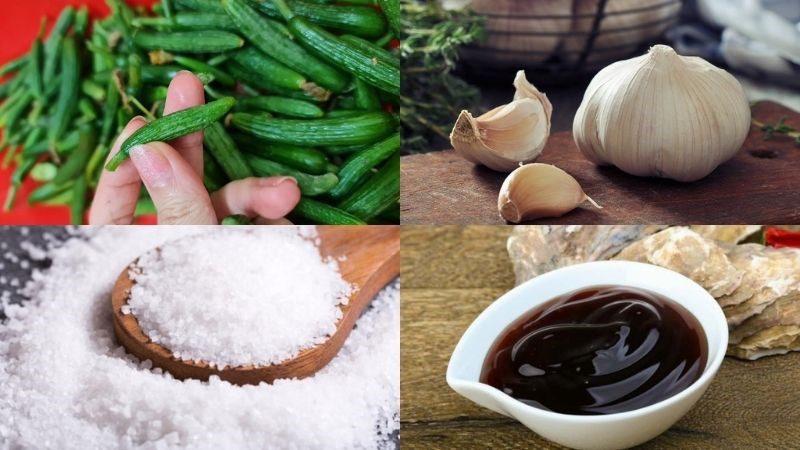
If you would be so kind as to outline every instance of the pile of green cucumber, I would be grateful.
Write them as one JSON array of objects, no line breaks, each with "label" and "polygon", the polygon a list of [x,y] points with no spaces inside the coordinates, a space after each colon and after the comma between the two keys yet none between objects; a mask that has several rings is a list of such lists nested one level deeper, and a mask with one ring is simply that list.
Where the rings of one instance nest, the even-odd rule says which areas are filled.
[{"label": "pile of green cucumber", "polygon": [[[45,22],[28,53],[0,67],[0,151],[4,152],[0,165],[15,165],[4,209],[13,208],[17,189],[28,176],[42,184],[27,199],[29,203],[68,204],[72,211],[72,222],[81,224],[102,170],[114,170],[128,158],[128,150],[137,144],[169,140],[204,129],[204,184],[211,193],[233,180],[250,177],[289,176],[296,178],[303,197],[289,218],[296,223],[348,224],[399,223],[399,158],[400,138],[396,113],[400,88],[400,62],[393,48],[399,33],[399,0],[162,0],[149,11],[128,6],[123,0],[107,0],[112,14],[100,20],[91,21],[86,8],[64,8],[45,39]],[[181,70],[193,71],[204,84],[207,104],[162,116],[169,82]],[[122,143],[121,151],[105,165],[112,144],[123,127],[136,115],[147,117],[148,123]],[[144,188],[137,207],[137,214],[153,214],[153,205]]]}]

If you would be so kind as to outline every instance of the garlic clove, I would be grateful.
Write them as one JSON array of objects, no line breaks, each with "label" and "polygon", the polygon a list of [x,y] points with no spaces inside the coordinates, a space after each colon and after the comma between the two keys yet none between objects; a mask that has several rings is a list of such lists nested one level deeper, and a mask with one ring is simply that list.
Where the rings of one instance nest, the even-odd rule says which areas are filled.
[{"label": "garlic clove", "polygon": [[482,164],[496,171],[509,172],[515,169],[519,164],[535,160],[541,153],[549,136],[549,126],[545,106],[538,99],[524,98],[496,108],[476,118],[467,111],[462,111],[451,133],[450,138],[452,146],[462,157],[476,164]]},{"label": "garlic clove", "polygon": [[534,163],[520,166],[507,177],[502,186],[498,198],[498,209],[502,217],[506,220],[513,223],[545,217],[558,217],[574,209],[584,201],[588,201],[597,208],[602,209],[598,204],[585,194],[577,181],[570,175],[558,167],[548,164]]},{"label": "garlic clove", "polygon": [[524,70],[519,70],[516,75],[513,84],[516,89],[514,99],[515,100],[526,98],[537,100],[542,103],[546,115],[548,132],[549,133],[551,122],[552,110],[553,108],[551,103],[545,94],[541,92],[532,84],[527,79]]}]

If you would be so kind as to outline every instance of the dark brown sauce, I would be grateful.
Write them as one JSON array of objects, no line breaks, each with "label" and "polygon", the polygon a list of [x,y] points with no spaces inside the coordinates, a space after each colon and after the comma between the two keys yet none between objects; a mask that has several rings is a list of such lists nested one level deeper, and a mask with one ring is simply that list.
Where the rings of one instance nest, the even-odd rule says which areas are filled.
[{"label": "dark brown sauce", "polygon": [[645,407],[670,397],[685,389],[700,377],[705,367],[708,355],[706,336],[697,319],[680,305],[657,294],[636,288],[616,286],[596,286],[575,291],[553,299],[530,311],[513,323],[498,336],[485,359],[480,380],[531,406],[564,414],[593,415],[618,413]]}]

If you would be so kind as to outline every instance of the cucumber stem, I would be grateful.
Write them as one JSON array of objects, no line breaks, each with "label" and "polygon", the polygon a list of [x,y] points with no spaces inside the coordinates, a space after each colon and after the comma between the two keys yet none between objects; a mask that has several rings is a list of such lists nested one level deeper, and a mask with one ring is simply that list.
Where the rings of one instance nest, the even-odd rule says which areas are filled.
[{"label": "cucumber stem", "polygon": [[11,185],[11,186],[8,192],[4,204],[4,208],[3,206],[4,211],[9,211],[14,202],[19,185],[15,183]]},{"label": "cucumber stem", "polygon": [[288,6],[284,0],[272,0],[278,10],[285,20],[288,21],[292,19],[295,15],[291,9]]},{"label": "cucumber stem", "polygon": [[373,43],[376,45],[382,48],[386,47],[395,37],[393,32],[389,31],[384,35]]}]

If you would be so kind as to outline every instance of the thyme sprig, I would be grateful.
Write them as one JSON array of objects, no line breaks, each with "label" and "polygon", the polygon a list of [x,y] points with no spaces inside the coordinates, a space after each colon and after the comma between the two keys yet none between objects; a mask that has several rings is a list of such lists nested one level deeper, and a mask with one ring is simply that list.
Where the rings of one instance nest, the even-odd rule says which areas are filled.
[{"label": "thyme sprig", "polygon": [[793,128],[785,123],[787,117],[781,117],[778,122],[774,124],[764,123],[755,119],[752,119],[752,123],[764,133],[764,139],[767,140],[772,139],[777,135],[784,135],[793,139],[796,146],[800,146],[800,130]]},{"label": "thyme sprig", "polygon": [[402,60],[403,76],[400,117],[403,142],[403,153],[410,153],[433,149],[433,141],[440,137],[446,139],[455,120],[461,110],[474,106],[479,102],[480,91],[452,73],[457,64],[459,48],[483,38],[484,33],[483,18],[469,10],[444,10],[437,1],[413,0],[401,0],[402,32],[400,50]]}]

